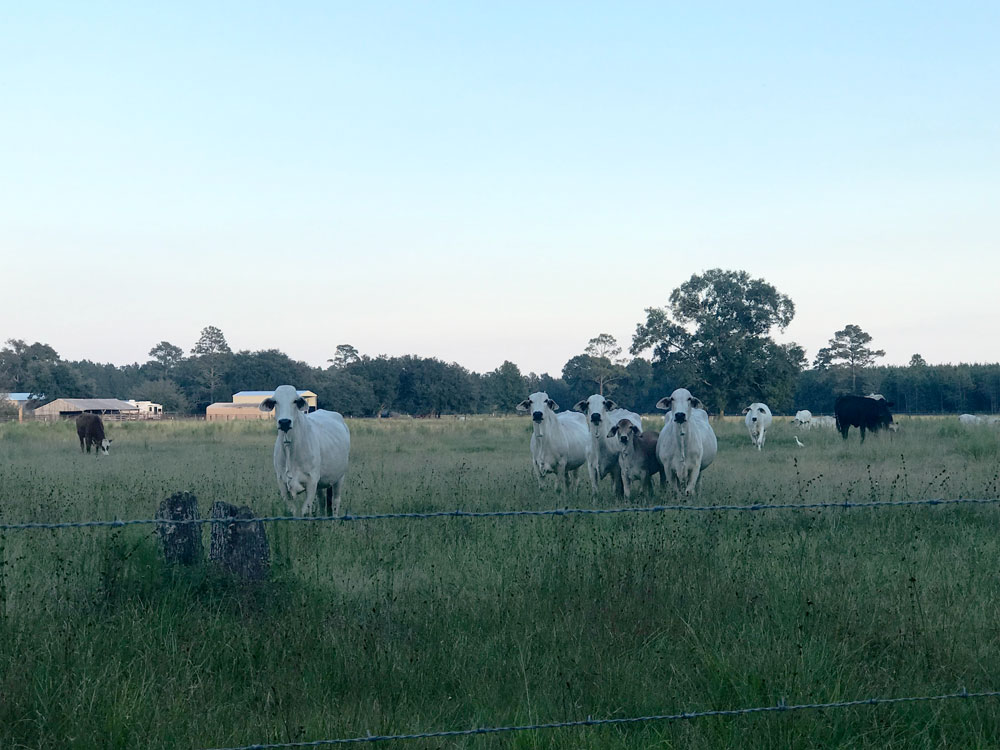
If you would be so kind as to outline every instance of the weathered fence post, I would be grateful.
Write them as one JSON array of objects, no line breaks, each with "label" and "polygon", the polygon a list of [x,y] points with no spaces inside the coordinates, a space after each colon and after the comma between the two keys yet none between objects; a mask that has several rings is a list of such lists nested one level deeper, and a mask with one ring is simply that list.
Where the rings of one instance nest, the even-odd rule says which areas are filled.
[{"label": "weathered fence post", "polygon": [[[257,581],[266,579],[269,575],[270,563],[269,545],[264,524],[258,521],[252,522],[212,523],[210,542],[209,558],[230,572],[246,580]],[[254,519],[254,514],[248,506],[239,507],[223,502],[214,502],[211,507],[210,514],[211,519]]]},{"label": "weathered fence post", "polygon": [[[188,565],[200,563],[203,558],[203,551],[200,525],[193,523],[164,523],[156,526],[167,563],[178,563]],[[161,502],[155,518],[171,521],[190,521],[199,519],[197,499],[193,494],[186,492],[177,492]]]}]

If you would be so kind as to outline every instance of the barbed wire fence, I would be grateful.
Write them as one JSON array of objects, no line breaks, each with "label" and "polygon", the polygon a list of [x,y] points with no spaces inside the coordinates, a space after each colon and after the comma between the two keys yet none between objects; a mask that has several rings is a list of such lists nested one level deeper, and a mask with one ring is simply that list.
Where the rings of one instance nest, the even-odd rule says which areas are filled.
[{"label": "barbed wire fence", "polygon": [[[449,519],[516,519],[545,517],[602,516],[661,513],[754,513],[771,511],[872,510],[925,507],[984,506],[1000,506],[1000,498],[930,498],[921,500],[842,502],[724,504],[704,505],[670,504],[608,508],[557,508],[484,511],[448,510],[444,511],[350,514],[335,517],[317,516],[270,516],[251,518],[196,518],[184,519],[152,518],[42,522],[33,521],[0,523],[0,532],[18,532],[91,528],[115,529],[132,526],[174,526],[224,524],[346,524],[365,521],[427,521]],[[668,713],[629,717],[592,718],[556,722],[479,727],[398,734],[381,734],[281,743],[266,743],[215,748],[211,750],[274,750],[354,744],[450,738],[480,735],[492,735],[586,727],[623,726],[657,722],[664,723],[696,720],[713,717],[732,718],[755,715],[964,700],[1000,698],[1000,690],[967,691],[964,687],[957,692],[934,695],[891,697],[873,697],[821,703],[787,703],[783,700],[773,705]]]},{"label": "barbed wire fence", "polygon": [[210,750],[281,750],[287,748],[319,747],[336,745],[432,739],[477,735],[485,735],[582,727],[629,725],[642,723],[688,721],[711,717],[735,717],[756,714],[779,713],[912,703],[935,702],[959,699],[980,699],[1000,697],[1000,691],[970,692],[963,688],[960,692],[939,695],[881,698],[877,697],[824,703],[788,704],[783,701],[775,705],[729,709],[713,710],[619,718],[588,719],[537,724],[486,727],[407,734],[385,735],[369,735],[354,737],[283,743],[259,744],[214,748]]},{"label": "barbed wire fence", "polygon": [[443,511],[363,514],[346,514],[339,516],[269,516],[249,518],[209,518],[175,519],[153,518],[75,521],[61,522],[0,522],[0,531],[24,531],[38,529],[60,529],[104,527],[117,528],[140,525],[188,525],[274,523],[346,523],[362,521],[403,520],[428,520],[450,518],[482,519],[487,518],[550,517],[614,515],[652,513],[683,512],[707,513],[716,512],[756,512],[786,510],[863,509],[898,508],[922,506],[987,505],[1000,505],[1000,498],[934,498],[921,500],[842,502],[731,504],[695,505],[678,504],[611,508],[563,508],[484,511],[449,510]]}]

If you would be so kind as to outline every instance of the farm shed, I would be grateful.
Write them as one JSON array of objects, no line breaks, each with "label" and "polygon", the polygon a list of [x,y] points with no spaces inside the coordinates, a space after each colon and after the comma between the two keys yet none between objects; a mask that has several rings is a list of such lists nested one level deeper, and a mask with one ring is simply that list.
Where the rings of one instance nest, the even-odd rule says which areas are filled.
[{"label": "farm shed", "polygon": [[139,411],[138,407],[126,401],[110,398],[90,398],[86,399],[64,398],[55,400],[36,409],[34,413],[36,418],[53,420],[63,418],[75,417],[82,413],[96,413],[110,420],[125,419],[138,419]]},{"label": "farm shed", "polygon": [[128,402],[134,405],[139,409],[139,419],[161,419],[163,412],[163,408],[161,404],[149,401],[139,401],[129,398]]},{"label": "farm shed", "polygon": [[258,407],[259,402],[253,403],[242,403],[218,402],[209,405],[206,410],[206,421],[224,421],[270,419],[272,413],[260,411]]},{"label": "farm shed", "polygon": [[[258,406],[260,402],[269,397],[273,396],[274,390],[270,391],[241,391],[233,395],[233,404],[251,404]],[[317,394],[309,390],[297,390],[297,394],[305,399],[309,407],[309,411],[314,411],[317,407]]]},{"label": "farm shed", "polygon": [[0,401],[4,400],[13,404],[17,409],[19,422],[23,421],[24,416],[26,412],[30,414],[31,410],[28,406],[29,402],[33,401],[37,401],[37,397],[33,398],[31,392],[10,392],[12,393],[0,394]]}]

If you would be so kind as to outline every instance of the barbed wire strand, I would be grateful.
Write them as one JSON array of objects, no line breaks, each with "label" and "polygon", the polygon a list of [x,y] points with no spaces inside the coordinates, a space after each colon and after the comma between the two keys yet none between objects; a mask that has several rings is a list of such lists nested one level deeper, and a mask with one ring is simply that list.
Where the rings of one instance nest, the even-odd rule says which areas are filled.
[{"label": "barbed wire strand", "polygon": [[564,516],[672,512],[755,512],[777,510],[866,509],[894,507],[931,506],[967,504],[989,505],[1000,504],[1000,498],[958,498],[948,499],[849,502],[783,503],[758,503],[746,505],[663,505],[613,508],[565,508],[530,510],[484,511],[451,510],[443,511],[363,514],[345,514],[341,516],[269,516],[253,518],[220,518],[168,519],[164,518],[62,522],[18,522],[0,523],[0,531],[13,530],[52,529],[98,527],[121,527],[137,525],[186,525],[296,522],[309,523],[343,523],[361,521],[396,520],[406,519],[419,520],[446,518],[491,518]]},{"label": "barbed wire strand", "polygon": [[369,735],[356,737],[285,743],[258,744],[212,749],[217,750],[280,750],[286,748],[318,747],[332,745],[398,741],[556,729],[589,726],[599,726],[701,719],[707,717],[731,717],[762,713],[848,708],[853,707],[939,701],[955,699],[976,699],[1000,697],[1000,691],[987,691],[971,693],[963,688],[960,692],[929,696],[862,699],[824,703],[787,704],[782,701],[775,705],[734,709],[711,710],[669,714],[622,718],[592,719],[525,725],[515,725],[392,735]]}]

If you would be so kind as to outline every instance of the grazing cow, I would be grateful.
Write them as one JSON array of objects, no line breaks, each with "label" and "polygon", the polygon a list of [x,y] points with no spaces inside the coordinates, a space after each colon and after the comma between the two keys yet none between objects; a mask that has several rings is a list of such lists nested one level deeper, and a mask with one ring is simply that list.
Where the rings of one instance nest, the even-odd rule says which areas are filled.
[{"label": "grazing cow", "polygon": [[657,454],[658,431],[642,431],[630,418],[621,418],[606,435],[610,439],[615,439],[616,448],[619,452],[619,458],[624,498],[630,499],[632,481],[639,481],[650,496],[653,492],[652,479],[653,474],[659,474],[661,487],[665,485],[665,470]]},{"label": "grazing cow", "polygon": [[588,463],[590,458],[591,440],[584,415],[577,412],[555,413],[559,406],[544,392],[537,392],[516,406],[517,411],[531,413],[533,430],[530,445],[533,470],[538,481],[539,489],[543,488],[542,479],[546,474],[555,473],[557,478],[556,487],[557,491],[564,487],[569,491],[571,474],[575,476],[576,469]]},{"label": "grazing cow", "polygon": [[809,430],[811,426],[812,416],[811,412],[808,410],[798,410],[791,422],[792,425],[800,426],[803,430]]},{"label": "grazing cow", "polygon": [[94,449],[95,458],[99,452],[109,456],[109,450],[112,440],[106,438],[103,423],[99,415],[91,413],[81,413],[76,420],[76,427],[82,453],[86,445],[86,453],[90,453],[92,445]]},{"label": "grazing cow", "polygon": [[657,408],[667,411],[665,425],[659,436],[657,444],[657,456],[675,484],[677,492],[691,495],[696,491],[701,472],[711,464],[717,453],[717,440],[701,401],[692,396],[687,389],[679,388],[668,397],[660,399],[656,404]]},{"label": "grazing cow", "polygon": [[892,416],[888,409],[895,404],[884,399],[876,399],[851,395],[845,395],[837,398],[835,405],[836,424],[844,440],[848,438],[849,427],[854,426],[860,429],[862,443],[864,442],[866,430],[877,431],[892,424]]},{"label": "grazing cow", "polygon": [[[274,410],[278,430],[273,453],[273,460],[280,494],[294,515],[312,515],[317,489],[326,488],[326,509],[328,515],[339,515],[341,493],[349,459],[350,437],[348,428],[341,414],[326,410],[308,411],[309,406],[292,385],[282,385],[275,390],[274,395],[261,402],[259,409],[265,412]],[[296,502],[299,493],[303,493],[301,507]]]},{"label": "grazing cow", "polygon": [[620,495],[625,493],[619,464],[620,453],[614,439],[608,438],[609,425],[614,425],[621,419],[631,420],[641,432],[642,426],[641,417],[633,412],[620,408],[612,401],[599,394],[594,394],[574,405],[574,411],[583,413],[586,418],[591,437],[590,458],[588,462],[588,474],[591,481],[592,489],[596,494],[601,478],[611,474],[616,493]]},{"label": "grazing cow", "polygon": [[970,414],[963,414],[958,417],[959,423],[967,425],[974,425],[983,424],[984,422],[983,418],[979,416]]},{"label": "grazing cow", "polygon": [[772,422],[772,415],[769,408],[766,404],[759,402],[754,402],[742,411],[745,416],[745,423],[748,430],[752,444],[756,446],[761,451],[766,438],[766,431],[770,426]]}]

